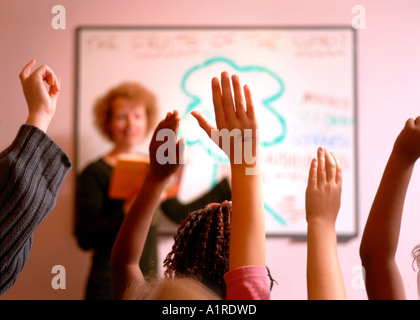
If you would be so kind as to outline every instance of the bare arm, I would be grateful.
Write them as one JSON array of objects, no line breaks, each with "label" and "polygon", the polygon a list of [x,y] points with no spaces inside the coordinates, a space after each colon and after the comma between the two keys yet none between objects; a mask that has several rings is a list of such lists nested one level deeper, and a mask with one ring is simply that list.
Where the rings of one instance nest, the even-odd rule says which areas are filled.
[{"label": "bare arm", "polygon": [[[233,96],[231,91],[229,74],[224,71],[221,76],[221,84],[217,78],[212,79],[213,101],[218,131],[225,129],[231,134],[236,129],[239,135],[233,135],[235,143],[230,145],[230,150],[224,150],[230,159],[232,176],[232,210],[229,266],[230,270],[243,266],[265,266],[265,224],[261,174],[258,153],[258,127],[250,90],[245,85],[243,95],[238,76],[232,76]],[[215,128],[209,125],[205,119],[198,113],[192,113],[209,136]],[[242,152],[236,159],[235,153],[241,148]],[[221,141],[214,141],[220,145]]]},{"label": "bare arm", "polygon": [[420,117],[415,120],[409,119],[397,139],[385,169],[365,227],[360,248],[360,255],[366,274],[366,288],[369,299],[406,299],[405,290],[395,258],[398,245],[404,203],[415,162],[420,155]]},{"label": "bare arm", "polygon": [[308,224],[307,281],[308,299],[346,299],[346,294],[337,253],[337,240],[335,226],[336,219],[339,211],[341,200],[342,176],[342,170],[339,161],[329,152],[322,148],[318,149],[317,159],[313,159],[310,169],[306,194],[306,217]]},{"label": "bare arm", "polygon": [[[157,141],[156,137],[158,132],[163,129],[169,129],[176,133],[178,129],[180,119],[176,111],[168,114],[165,119],[160,122],[156,129],[150,144],[150,168],[143,187],[137,196],[120,229],[112,250],[111,260],[114,298],[120,299],[124,296],[124,292],[132,285],[139,287],[145,285],[145,279],[139,265],[140,258],[144,247],[147,235],[154,213],[160,202],[161,195],[170,176],[178,169],[179,165],[177,155],[171,155],[177,159],[172,163],[159,163],[159,159],[157,159],[157,150],[162,146],[163,142]],[[174,141],[169,140],[168,143],[177,144],[177,151],[180,143],[176,141],[176,135],[174,135]]]}]

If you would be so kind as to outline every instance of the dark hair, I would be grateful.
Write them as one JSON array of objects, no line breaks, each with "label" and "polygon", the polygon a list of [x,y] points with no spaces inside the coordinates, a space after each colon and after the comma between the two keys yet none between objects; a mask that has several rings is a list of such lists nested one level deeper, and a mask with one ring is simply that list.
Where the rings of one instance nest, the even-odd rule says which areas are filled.
[{"label": "dark hair", "polygon": [[413,269],[416,269],[415,266],[415,264],[418,270],[419,269],[420,271],[420,244],[416,246],[415,246],[412,251],[413,263]]},{"label": "dark hair", "polygon": [[[231,202],[226,201],[220,204],[216,204],[191,212],[188,216],[181,224],[174,238],[174,244],[171,251],[164,261],[165,273],[165,277],[170,278],[185,276],[190,276],[200,281],[223,298],[226,296],[226,288],[223,276],[229,271],[229,256],[231,225],[231,219],[232,209]],[[275,281],[272,277],[269,269],[266,267],[268,276],[270,281],[270,292]]]},{"label": "dark hair", "polygon": [[231,203],[226,201],[221,204],[217,204],[200,209],[190,213],[188,217],[183,221],[174,237],[175,242],[170,253],[167,256],[164,262],[164,267],[166,267],[165,276],[169,278],[188,275],[192,276],[203,283],[223,297],[225,296],[225,285],[223,277],[225,273],[229,270],[229,256],[231,221]]}]

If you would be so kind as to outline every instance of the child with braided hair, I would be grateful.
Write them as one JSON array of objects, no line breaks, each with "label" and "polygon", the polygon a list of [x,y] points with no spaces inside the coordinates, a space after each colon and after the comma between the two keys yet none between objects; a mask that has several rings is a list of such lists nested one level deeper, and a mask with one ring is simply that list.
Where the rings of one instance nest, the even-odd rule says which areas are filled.
[{"label": "child with braided hair", "polygon": [[222,297],[226,289],[223,277],[229,270],[229,255],[230,231],[232,207],[231,202],[226,201],[220,204],[210,204],[204,208],[191,212],[189,216],[185,219],[178,229],[177,233],[174,238],[174,244],[171,251],[167,256],[164,262],[165,272],[166,277],[171,278],[187,274],[193,276]]},{"label": "child with braided hair", "polygon": [[[165,260],[166,271],[164,280],[153,289],[145,279],[138,265],[152,214],[159,201],[159,197],[170,175],[174,173],[179,166],[178,161],[174,164],[158,164],[156,157],[156,150],[163,142],[156,141],[156,134],[160,129],[169,128],[177,132],[179,121],[176,111],[168,115],[157,127],[150,145],[150,170],[143,188],[138,195],[118,234],[112,253],[112,270],[115,298],[151,298],[188,299],[195,298],[208,299],[216,297],[207,287],[213,288],[224,299],[270,299],[270,284],[265,265],[265,224],[261,174],[258,153],[258,127],[249,86],[244,86],[244,97],[238,76],[232,76],[233,95],[228,72],[222,72],[220,84],[218,77],[212,80],[213,101],[217,128],[212,127],[200,113],[192,112],[201,127],[219,146],[225,146],[218,132],[239,132],[238,136],[228,136],[234,143],[222,149],[230,159],[232,183],[232,202],[224,202],[220,204],[210,204],[203,209],[192,212],[182,224],[178,230],[173,248]],[[197,290],[182,290],[186,287],[176,280],[195,281]],[[238,146],[244,151],[237,159]],[[172,295],[162,288],[172,288]],[[200,287],[199,282],[204,283],[206,287]],[[172,143],[179,144],[175,138]]]}]

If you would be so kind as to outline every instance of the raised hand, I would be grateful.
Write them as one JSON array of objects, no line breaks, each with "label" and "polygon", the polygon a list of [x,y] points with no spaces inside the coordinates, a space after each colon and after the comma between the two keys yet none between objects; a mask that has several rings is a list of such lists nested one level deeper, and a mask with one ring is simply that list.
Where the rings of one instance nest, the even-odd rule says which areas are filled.
[{"label": "raised hand", "polygon": [[360,245],[360,255],[366,274],[366,289],[369,299],[406,299],[405,287],[395,258],[398,246],[405,199],[416,161],[420,156],[420,116],[415,119],[408,119],[397,138],[387,163],[367,220]]},{"label": "raised hand", "polygon": [[191,113],[197,120],[200,126],[217,145],[226,153],[230,160],[231,164],[241,164],[254,165],[256,160],[254,157],[257,153],[258,141],[257,131],[258,127],[255,115],[251,93],[249,88],[246,84],[243,89],[244,95],[242,93],[242,87],[237,75],[232,75],[233,96],[232,94],[230,77],[226,71],[221,74],[221,81],[216,77],[212,79],[213,102],[217,129],[210,125],[204,117],[199,113],[195,111]]},{"label": "raised hand", "polygon": [[[178,153],[180,146],[180,141],[177,141],[177,132],[180,120],[178,116],[178,111],[173,112],[168,112],[165,118],[157,126],[155,130],[149,146],[150,158],[150,167],[145,182],[142,187],[122,224],[113,247],[111,258],[113,283],[114,298],[121,299],[131,287],[135,289],[140,289],[140,294],[144,294],[141,290],[144,289],[145,280],[142,271],[139,266],[139,261],[141,257],[153,216],[160,202],[161,196],[169,177],[180,167]],[[163,153],[162,149],[168,150],[166,159],[160,158]]]},{"label": "raised hand", "polygon": [[[51,68],[45,65],[41,66],[32,72],[36,62],[37,61],[33,60],[24,67],[19,76],[21,81],[23,90],[28,107],[29,113],[27,124],[35,125],[45,132],[48,128],[49,124],[55,113],[57,101],[60,89],[60,79],[55,74]],[[49,89],[46,88],[45,83],[49,86]]]},{"label": "raised hand", "polygon": [[394,147],[393,153],[411,162],[415,162],[420,156],[420,116],[415,119],[411,118],[407,120],[405,125],[403,129],[400,133],[395,142]]},{"label": "raised hand", "polygon": [[206,119],[196,112],[191,113],[197,120],[200,126],[229,157],[231,166],[232,192],[232,208],[231,231],[229,258],[229,270],[244,266],[265,266],[265,223],[261,173],[259,169],[260,165],[258,159],[258,126],[251,94],[248,86],[244,86],[243,91],[238,76],[232,76],[233,95],[232,93],[230,77],[227,72],[222,72],[220,83],[218,78],[212,78],[212,89],[214,110],[217,128],[209,124]]},{"label": "raised hand", "polygon": [[342,170],[339,161],[329,152],[323,148],[318,148],[317,159],[313,159],[310,169],[306,194],[306,218],[308,223],[307,278],[308,299],[345,299],[346,295],[337,253],[337,240],[335,228],[336,219],[339,211],[341,200],[342,178]]},{"label": "raised hand", "polygon": [[319,147],[317,155],[317,159],[313,159],[310,168],[307,190],[306,191],[306,218],[308,223],[314,220],[323,221],[330,224],[335,224],[341,202],[342,178],[342,170],[340,162],[327,150],[321,147]]},{"label": "raised hand", "polygon": [[183,140],[177,140],[177,136],[180,120],[178,113],[175,109],[174,113],[168,112],[165,118],[157,126],[155,130],[149,146],[150,164],[150,170],[149,174],[155,179],[160,180],[168,179],[180,166],[180,154],[183,149]]}]

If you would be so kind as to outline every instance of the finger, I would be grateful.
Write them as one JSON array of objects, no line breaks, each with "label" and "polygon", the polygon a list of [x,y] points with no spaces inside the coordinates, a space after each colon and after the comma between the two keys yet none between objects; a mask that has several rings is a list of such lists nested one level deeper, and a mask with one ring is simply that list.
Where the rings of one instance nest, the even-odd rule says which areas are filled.
[{"label": "finger", "polygon": [[312,189],[316,189],[317,185],[317,171],[318,163],[316,158],[315,158],[313,159],[312,160],[310,166],[308,178],[308,188]]},{"label": "finger", "polygon": [[167,121],[171,120],[176,117],[178,116],[178,114],[176,110],[172,111],[174,112],[168,111],[165,117],[166,122]]},{"label": "finger", "polygon": [[406,122],[405,124],[405,128],[413,128],[415,125],[415,120],[411,118],[409,118]]},{"label": "finger", "polygon": [[336,155],[330,154],[333,156],[336,166],[336,184],[340,186],[341,188],[342,184],[342,167],[341,163],[337,157],[334,156]]},{"label": "finger", "polygon": [[220,89],[220,84],[218,78],[217,79],[216,77],[212,79],[212,87],[213,101],[214,109],[216,124],[219,128],[224,125],[225,121],[225,113],[223,105],[221,87]]},{"label": "finger", "polygon": [[19,75],[21,82],[23,83],[30,74],[31,74],[32,70],[36,63],[35,59],[32,59],[23,69]]},{"label": "finger", "polygon": [[175,139],[174,143],[176,143],[176,140],[179,123],[179,119],[177,116],[177,112],[171,113],[173,112],[168,112],[165,117],[166,118],[162,119],[156,127],[149,145],[150,149],[155,141],[164,141],[166,137],[171,137],[171,135],[166,135],[164,131],[162,132],[161,130],[170,130],[174,132],[175,134]]},{"label": "finger", "polygon": [[[163,130],[170,130],[172,134],[169,134],[169,132],[167,136],[168,138],[167,142],[174,146],[175,146],[175,153],[173,152],[169,152],[168,157],[170,157],[170,163],[177,163],[178,153],[178,144],[177,142],[178,138],[177,138],[180,121],[177,110],[172,111],[174,112],[168,112],[166,119],[165,117],[164,126]],[[174,150],[171,147],[170,150]]]},{"label": "finger", "polygon": [[170,127],[174,132],[176,137],[177,137],[177,135],[180,123],[180,117],[179,119],[177,111],[174,111],[170,120],[171,120]]},{"label": "finger", "polygon": [[155,128],[155,130],[154,135],[155,135],[161,130],[165,128],[167,128],[167,126],[168,120],[170,116],[170,112],[168,112],[165,116],[158,124]]},{"label": "finger", "polygon": [[242,89],[239,78],[237,75],[233,75],[232,78],[232,82],[234,93],[235,102],[236,114],[239,119],[244,120],[248,117],[246,117],[245,103],[242,92]]},{"label": "finger", "polygon": [[211,131],[217,129],[215,128],[207,122],[207,121],[200,113],[196,111],[192,111],[191,114],[197,121],[200,127],[206,132],[209,137],[211,137]]},{"label": "finger", "polygon": [[153,135],[152,140],[155,140],[158,132],[163,128],[164,128],[165,120],[167,118],[163,119],[162,119],[155,128]]},{"label": "finger", "polygon": [[163,119],[159,122],[155,129],[155,133],[156,133],[160,130],[167,127],[168,126],[168,122],[172,114],[171,112],[167,112],[167,113]]},{"label": "finger", "polygon": [[172,112],[168,112],[165,117],[164,120],[164,126],[167,127],[169,126],[172,121],[173,117],[173,116]]},{"label": "finger", "polygon": [[222,97],[223,105],[227,121],[235,119],[236,117],[231,89],[231,85],[229,75],[226,71],[221,74],[221,79]]},{"label": "finger", "polygon": [[419,116],[415,119],[414,123],[417,127],[418,126],[420,125],[420,116]]},{"label": "finger", "polygon": [[176,145],[176,147],[177,153],[176,151],[177,157],[177,164],[184,164],[185,162],[185,144],[186,146],[185,138],[183,137],[179,139]]},{"label": "finger", "polygon": [[334,181],[335,183],[336,177],[336,169],[335,160],[331,154],[328,150],[325,150],[325,155],[326,169],[327,181]]},{"label": "finger", "polygon": [[246,107],[247,111],[246,112],[249,119],[254,120],[256,119],[255,114],[252,96],[251,92],[247,84],[244,87],[244,91],[246,102]]},{"label": "finger", "polygon": [[178,130],[180,119],[176,110],[173,112],[168,112],[162,124],[162,128],[165,129],[170,129],[175,132],[176,135]]},{"label": "finger", "polygon": [[45,69],[43,76],[43,80],[49,85],[49,92],[50,96],[52,95],[56,95],[59,91],[59,80],[51,69]]},{"label": "finger", "polygon": [[52,85],[54,86],[50,86],[50,95],[56,95],[60,92],[61,84],[61,78],[57,77],[56,80],[56,82]]},{"label": "finger", "polygon": [[318,178],[317,181],[318,183],[318,187],[321,183],[325,183],[326,181],[326,177],[325,158],[325,152],[323,147],[319,147],[321,148],[318,148],[318,154],[317,152],[318,162],[317,174]]}]

